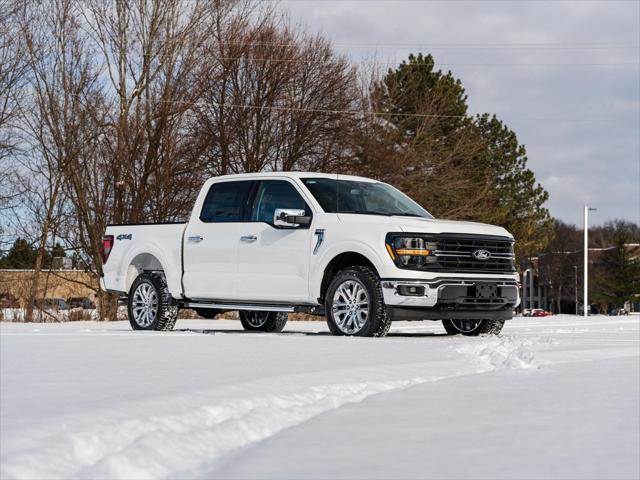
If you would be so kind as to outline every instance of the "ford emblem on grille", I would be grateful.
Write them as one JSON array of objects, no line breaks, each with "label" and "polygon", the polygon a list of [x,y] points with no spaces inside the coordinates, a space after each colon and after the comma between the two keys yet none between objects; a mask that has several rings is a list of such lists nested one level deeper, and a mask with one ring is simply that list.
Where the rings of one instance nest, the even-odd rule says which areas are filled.
[{"label": "ford emblem on grille", "polygon": [[492,254],[488,251],[483,249],[479,249],[472,252],[472,257],[478,260],[484,261],[490,259]]}]

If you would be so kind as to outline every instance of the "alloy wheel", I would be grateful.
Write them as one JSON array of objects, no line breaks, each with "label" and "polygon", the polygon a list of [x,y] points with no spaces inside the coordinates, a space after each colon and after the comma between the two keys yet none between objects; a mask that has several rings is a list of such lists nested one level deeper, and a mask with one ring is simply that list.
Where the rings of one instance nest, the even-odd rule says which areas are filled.
[{"label": "alloy wheel", "polygon": [[470,333],[476,330],[480,325],[482,321],[480,320],[451,320],[452,325],[461,333]]},{"label": "alloy wheel", "polygon": [[356,334],[362,330],[366,323],[369,317],[370,303],[369,296],[365,287],[358,280],[346,280],[337,287],[333,298],[332,311],[335,322],[338,327],[344,334],[351,335]]},{"label": "alloy wheel", "polygon": [[252,312],[250,311],[245,314],[246,321],[253,327],[256,328],[260,328],[267,322],[269,314],[262,312]]},{"label": "alloy wheel", "polygon": [[155,321],[158,311],[158,295],[152,284],[144,282],[140,284],[136,289],[133,296],[133,308],[132,308],[134,320],[140,327],[147,328]]}]

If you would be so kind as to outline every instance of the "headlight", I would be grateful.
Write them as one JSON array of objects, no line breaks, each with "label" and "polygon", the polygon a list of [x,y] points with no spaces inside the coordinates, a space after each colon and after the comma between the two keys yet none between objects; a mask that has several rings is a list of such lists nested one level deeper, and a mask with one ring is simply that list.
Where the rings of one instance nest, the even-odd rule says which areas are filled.
[{"label": "headlight", "polygon": [[386,240],[386,248],[391,258],[398,267],[403,268],[419,268],[437,262],[437,258],[435,257],[436,243],[428,238],[408,235],[394,234],[388,234]]}]

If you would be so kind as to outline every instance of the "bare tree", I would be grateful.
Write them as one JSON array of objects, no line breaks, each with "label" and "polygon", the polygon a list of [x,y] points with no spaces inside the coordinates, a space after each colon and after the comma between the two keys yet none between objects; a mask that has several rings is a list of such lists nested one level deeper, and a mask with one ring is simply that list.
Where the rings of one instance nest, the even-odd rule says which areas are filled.
[{"label": "bare tree", "polygon": [[12,131],[15,124],[19,101],[22,96],[22,89],[25,73],[25,52],[19,39],[19,34],[16,16],[21,7],[21,3],[8,0],[0,0],[0,161],[4,161],[14,151],[17,142]]},{"label": "bare tree", "polygon": [[207,44],[206,59],[198,76],[199,89],[202,93],[195,112],[193,132],[198,153],[212,174],[219,174],[268,170],[320,169],[331,170],[352,153],[350,146],[356,121],[353,112],[358,100],[355,72],[346,59],[335,54],[328,41],[320,36],[313,37],[289,26],[285,19],[272,11],[262,11],[257,20],[241,11],[225,23],[217,23]]},{"label": "bare tree", "polygon": [[21,2],[9,0],[0,0],[0,216],[0,236],[6,226],[4,215],[6,211],[15,205],[20,193],[16,188],[15,181],[16,165],[15,156],[18,150],[19,144],[16,132],[16,125],[20,101],[23,97],[23,84],[25,80],[25,53],[22,42],[19,41],[19,32],[16,16],[21,7]]},{"label": "bare tree", "polygon": [[579,279],[577,267],[582,268],[581,235],[575,226],[566,224],[557,220],[554,225],[554,234],[552,239],[545,251],[540,253],[538,265],[540,279],[549,285],[557,312],[562,314],[562,302],[574,300]]},{"label": "bare tree", "polygon": [[32,199],[32,211],[38,228],[37,245],[38,252],[34,269],[33,281],[27,305],[26,318],[30,322],[48,241],[51,236],[55,237],[67,208],[68,180],[73,180],[83,168],[84,160],[93,145],[95,137],[100,135],[95,123],[95,112],[101,101],[97,70],[83,40],[76,6],[74,0],[54,0],[45,4],[31,3],[24,8],[20,16],[20,24],[27,55],[27,63],[29,74],[30,101],[22,103],[21,120],[21,130],[33,148],[22,166],[23,171],[27,176],[25,186]]},{"label": "bare tree", "polygon": [[198,92],[191,83],[192,73],[200,59],[206,28],[211,18],[211,10],[205,0],[90,0],[85,14],[89,34],[101,52],[112,92],[113,116],[104,131],[109,140],[108,162],[113,192],[113,221],[117,223],[132,221],[161,221],[175,218],[184,214],[199,180],[193,181],[193,171],[185,151],[187,141],[184,132],[185,119],[198,97]]}]

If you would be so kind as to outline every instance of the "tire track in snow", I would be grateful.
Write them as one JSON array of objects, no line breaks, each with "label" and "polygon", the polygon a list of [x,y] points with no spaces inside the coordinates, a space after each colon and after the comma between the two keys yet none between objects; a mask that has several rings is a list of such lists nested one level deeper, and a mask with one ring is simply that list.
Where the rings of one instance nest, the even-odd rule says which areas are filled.
[{"label": "tire track in snow", "polygon": [[54,435],[36,442],[33,446],[2,459],[1,478],[166,478],[182,472],[193,471],[192,477],[202,464],[208,464],[229,452],[272,436],[284,429],[303,423],[316,416],[347,404],[359,402],[372,395],[400,390],[429,380],[421,378],[394,381],[366,382],[312,386],[292,393],[229,399],[220,403],[206,404],[186,412],[129,419],[121,421],[96,423],[82,430]]},{"label": "tire track in snow", "polygon": [[60,429],[60,423],[36,432],[25,432],[19,448],[2,457],[0,477],[10,479],[33,478],[140,478],[197,477],[227,454],[278,434],[282,430],[300,425],[315,417],[346,405],[360,402],[372,396],[402,390],[412,386],[465,375],[474,375],[505,368],[515,369],[536,367],[535,358],[528,346],[537,343],[529,338],[510,337],[466,339],[463,344],[451,347],[451,357],[445,361],[415,364],[376,365],[372,367],[327,371],[265,379],[215,390],[156,399],[123,406],[124,412],[101,412],[69,422],[66,431]]}]

